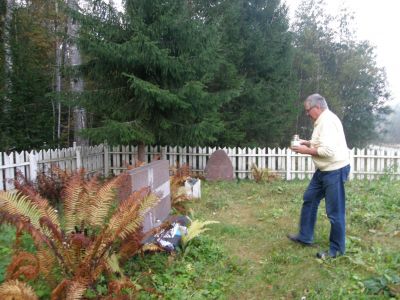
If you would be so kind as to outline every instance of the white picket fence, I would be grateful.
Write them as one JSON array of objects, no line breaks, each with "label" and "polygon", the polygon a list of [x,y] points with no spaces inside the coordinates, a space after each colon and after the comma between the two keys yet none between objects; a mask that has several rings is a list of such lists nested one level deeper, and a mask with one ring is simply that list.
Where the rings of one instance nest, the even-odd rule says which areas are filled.
[{"label": "white picket fence", "polygon": [[[137,146],[117,146],[113,147],[102,145],[87,147],[75,147],[49,150],[0,153],[0,190],[10,190],[14,187],[13,182],[19,170],[26,178],[34,181],[39,172],[48,170],[53,164],[62,169],[72,171],[83,167],[88,174],[99,173],[105,175],[113,174],[118,175],[130,165],[134,165],[137,161]],[[228,148],[161,146],[151,146],[147,147],[146,163],[158,157],[169,160],[170,168],[187,163],[194,172],[201,174],[204,170],[209,157],[216,150],[223,149],[231,160],[235,174],[239,179],[252,178],[250,167],[254,164],[261,168],[267,168],[287,180],[300,179],[309,179],[315,170],[310,156],[296,154],[289,149],[272,148]],[[375,149],[353,149],[349,150],[351,165],[351,178],[372,180],[386,174],[395,179],[400,179],[400,149],[392,149],[377,148]]]}]

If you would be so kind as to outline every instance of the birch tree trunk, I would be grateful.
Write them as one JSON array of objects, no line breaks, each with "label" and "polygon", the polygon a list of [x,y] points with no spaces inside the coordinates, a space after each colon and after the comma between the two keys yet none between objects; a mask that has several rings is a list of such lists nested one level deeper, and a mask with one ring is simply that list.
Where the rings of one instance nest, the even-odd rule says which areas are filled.
[{"label": "birch tree trunk", "polygon": [[56,58],[55,75],[56,105],[56,119],[55,117],[56,123],[56,134],[58,143],[60,143],[61,135],[61,105],[60,96],[62,88],[61,73],[63,51],[63,44],[58,34],[60,29],[59,18],[59,12],[58,3],[59,2],[55,1],[55,7],[56,17],[55,22],[54,29],[56,36],[55,52]]},{"label": "birch tree trunk", "polygon": [[[68,49],[69,63],[71,67],[75,67],[81,65],[81,56],[75,40],[78,36],[79,25],[77,23],[72,17],[69,17],[68,22],[68,36],[70,41],[68,44]],[[86,113],[85,109],[77,106],[75,106],[73,111],[74,125],[74,140],[78,146],[88,145],[88,141],[79,136],[79,132],[86,127]],[[71,81],[71,88],[72,92],[78,93],[83,91],[84,85],[82,77],[75,71]],[[68,5],[70,9],[77,10],[78,6],[76,0],[68,0]]]},{"label": "birch tree trunk", "polygon": [[11,100],[9,96],[11,92],[12,88],[11,73],[12,75],[13,65],[11,49],[11,38],[10,29],[11,27],[13,10],[15,5],[15,0],[7,0],[6,11],[4,26],[4,58],[5,86],[5,96],[4,100],[5,100],[3,109],[6,114],[8,111]]}]

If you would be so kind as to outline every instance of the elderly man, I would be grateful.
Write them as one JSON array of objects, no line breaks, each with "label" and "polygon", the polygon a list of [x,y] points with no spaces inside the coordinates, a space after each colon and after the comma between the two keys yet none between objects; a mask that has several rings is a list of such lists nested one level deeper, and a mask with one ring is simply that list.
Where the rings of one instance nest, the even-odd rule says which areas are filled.
[{"label": "elderly man", "polygon": [[307,114],[314,123],[314,129],[310,141],[300,140],[300,146],[292,146],[292,150],[298,153],[311,155],[316,168],[316,170],[304,194],[298,234],[287,236],[292,241],[304,245],[312,245],[314,237],[314,229],[317,217],[318,208],[321,200],[325,197],[326,207],[326,212],[331,225],[330,236],[330,247],[328,251],[317,252],[317,257],[323,259],[336,257],[345,253],[345,194],[344,183],[347,179],[350,170],[348,149],[342,125],[340,119],[332,112],[328,108],[326,100],[320,94],[312,94],[304,102],[304,107]]}]

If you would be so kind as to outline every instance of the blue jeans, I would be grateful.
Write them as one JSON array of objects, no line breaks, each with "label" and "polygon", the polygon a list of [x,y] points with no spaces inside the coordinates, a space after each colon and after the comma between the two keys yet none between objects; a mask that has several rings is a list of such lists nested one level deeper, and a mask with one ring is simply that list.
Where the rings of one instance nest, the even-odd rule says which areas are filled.
[{"label": "blue jeans", "polygon": [[348,177],[350,170],[350,164],[337,170],[329,171],[321,171],[317,169],[313,176],[309,185],[303,196],[303,202],[300,219],[300,226],[298,239],[306,243],[312,243],[314,238],[314,229],[317,217],[318,208],[321,200],[325,197],[326,207],[326,212],[331,225],[330,236],[330,255],[335,256],[345,253],[345,193],[344,184]]}]

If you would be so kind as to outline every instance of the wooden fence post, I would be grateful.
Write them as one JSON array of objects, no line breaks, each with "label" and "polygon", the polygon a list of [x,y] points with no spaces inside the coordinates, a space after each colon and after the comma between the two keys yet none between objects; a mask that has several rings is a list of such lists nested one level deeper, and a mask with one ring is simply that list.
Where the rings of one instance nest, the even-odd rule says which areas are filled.
[{"label": "wooden fence post", "polygon": [[291,150],[288,148],[284,150],[286,150],[286,180],[291,180]]},{"label": "wooden fence post", "polygon": [[349,150],[350,169],[349,180],[355,179],[354,178],[354,171],[355,163],[354,152],[354,148],[353,148]]},{"label": "wooden fence post", "polygon": [[80,170],[82,167],[82,159],[81,154],[80,147],[76,147],[75,149],[76,157],[76,162],[77,170]]},{"label": "wooden fence post", "polygon": [[165,146],[161,146],[161,158],[162,160],[166,160],[167,158],[167,147]]},{"label": "wooden fence post", "polygon": [[29,173],[30,179],[32,182],[36,182],[38,169],[38,157],[36,153],[35,155],[35,151],[31,151],[29,154]]},{"label": "wooden fence post", "polygon": [[109,145],[105,142],[103,146],[104,152],[104,176],[107,177],[109,176],[110,172],[110,158],[109,151],[110,153]]}]

